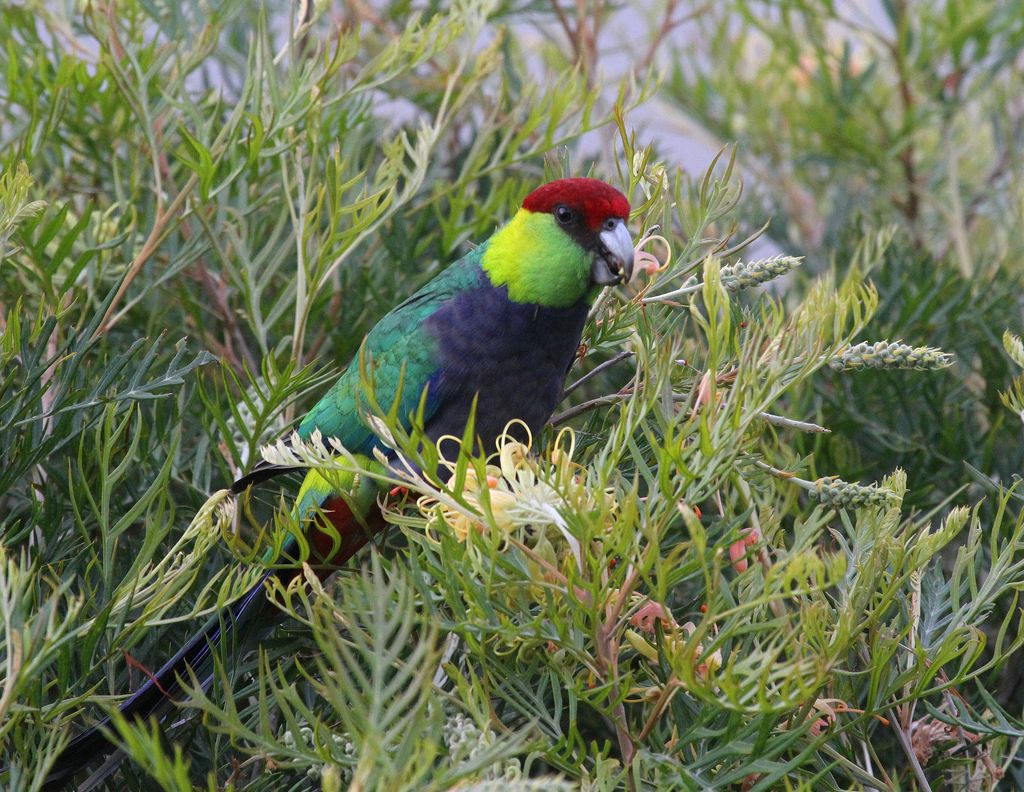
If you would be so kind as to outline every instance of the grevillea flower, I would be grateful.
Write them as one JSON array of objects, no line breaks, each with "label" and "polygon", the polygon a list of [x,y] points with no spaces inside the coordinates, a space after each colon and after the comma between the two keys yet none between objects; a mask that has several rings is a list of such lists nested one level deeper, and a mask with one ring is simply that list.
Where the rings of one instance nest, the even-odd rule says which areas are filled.
[{"label": "grevillea flower", "polygon": [[[634,268],[637,272],[644,271],[648,276],[652,276],[666,268],[672,260],[671,245],[665,237],[655,233],[653,229],[636,242],[634,254]],[[665,262],[661,262],[653,253],[648,252],[645,248],[652,242],[658,242],[665,248]]]},{"label": "grevillea flower", "polygon": [[[547,460],[531,455],[533,436],[522,421],[510,422],[496,442],[496,452],[487,459],[483,481],[472,467],[466,471],[457,499],[445,498],[438,492],[419,497],[417,506],[421,513],[431,519],[430,530],[446,527],[461,541],[465,541],[472,530],[483,533],[490,526],[506,534],[518,527],[554,525],[559,530],[579,561],[580,547],[562,515],[563,510],[584,511],[600,506],[615,507],[612,493],[587,486],[586,469],[574,462],[575,436],[571,429],[562,429]],[[455,463],[443,459],[442,464],[451,472],[446,485],[452,490],[458,483]],[[516,424],[527,442],[517,439],[510,431]],[[441,438],[457,443],[458,438]]]}]

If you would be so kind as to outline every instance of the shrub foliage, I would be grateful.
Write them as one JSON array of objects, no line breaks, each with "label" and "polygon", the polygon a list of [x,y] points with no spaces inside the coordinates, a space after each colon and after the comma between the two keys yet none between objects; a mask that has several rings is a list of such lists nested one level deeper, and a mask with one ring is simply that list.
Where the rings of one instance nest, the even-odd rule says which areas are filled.
[{"label": "shrub foliage", "polygon": [[[0,94],[0,745],[6,787],[37,790],[55,756],[81,726],[109,712],[204,619],[252,585],[263,553],[290,530],[288,482],[237,503],[222,489],[292,427],[380,316],[507,218],[525,193],[547,177],[593,173],[631,196],[640,272],[628,289],[605,292],[593,310],[564,402],[549,428],[525,445],[504,439],[486,460],[452,452],[442,479],[392,472],[404,488],[381,504],[394,527],[355,564],[322,585],[311,573],[271,592],[283,616],[253,649],[219,652],[213,689],[198,688],[164,724],[115,723],[128,757],[110,788],[217,789],[984,789],[1024,783],[1015,760],[1024,737],[1018,681],[1024,553],[1021,493],[1024,346],[1020,340],[1020,103],[1010,101],[1020,78],[1024,12],[1016,2],[888,2],[867,22],[836,3],[651,4],[644,15],[605,6],[464,0],[448,5],[109,2],[29,4],[0,9],[5,55]],[[722,146],[695,174],[676,166],[669,143],[681,115]],[[618,20],[644,42],[621,81],[608,79],[601,53]],[[382,404],[370,420],[402,455],[437,469],[437,450],[419,450]],[[288,453],[325,469],[350,466],[351,458],[317,442]]]}]

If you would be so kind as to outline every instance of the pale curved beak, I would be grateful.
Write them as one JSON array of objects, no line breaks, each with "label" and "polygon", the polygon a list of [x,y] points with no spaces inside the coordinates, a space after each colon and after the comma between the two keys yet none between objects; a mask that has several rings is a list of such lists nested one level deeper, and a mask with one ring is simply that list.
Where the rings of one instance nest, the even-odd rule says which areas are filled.
[{"label": "pale curved beak", "polygon": [[617,220],[613,226],[602,230],[599,235],[600,243],[591,268],[592,282],[601,285],[612,285],[628,282],[632,276],[634,260],[634,247],[632,239],[623,220]]}]

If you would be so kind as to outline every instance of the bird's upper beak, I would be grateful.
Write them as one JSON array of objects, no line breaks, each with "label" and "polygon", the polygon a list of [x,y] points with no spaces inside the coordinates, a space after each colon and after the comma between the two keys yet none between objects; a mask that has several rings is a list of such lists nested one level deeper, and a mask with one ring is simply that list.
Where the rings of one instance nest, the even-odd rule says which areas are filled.
[{"label": "bird's upper beak", "polygon": [[593,282],[600,285],[612,285],[628,282],[632,276],[634,260],[634,246],[624,221],[620,219],[615,221],[614,225],[601,231],[599,235],[600,243],[591,268],[591,274]]}]

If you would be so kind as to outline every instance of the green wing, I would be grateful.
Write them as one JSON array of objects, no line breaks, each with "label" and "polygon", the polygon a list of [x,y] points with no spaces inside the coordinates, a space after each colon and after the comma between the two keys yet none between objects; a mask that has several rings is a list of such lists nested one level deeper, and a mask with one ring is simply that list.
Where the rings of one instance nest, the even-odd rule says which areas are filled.
[{"label": "green wing", "polygon": [[[423,323],[445,302],[479,284],[481,275],[479,260],[485,246],[481,245],[452,265],[379,321],[366,337],[363,346],[366,363],[370,367],[374,396],[381,409],[388,411],[394,402],[401,382],[399,413],[404,427],[408,429],[408,416],[417,411],[423,390],[440,374],[437,342],[423,329]],[[358,354],[331,388],[303,419],[298,428],[299,436],[307,440],[317,428],[324,436],[337,438],[349,452],[369,454],[376,443],[376,437],[361,419],[368,406],[360,384],[360,364]],[[432,387],[428,392],[425,419],[429,418],[442,402],[445,395]]]}]

